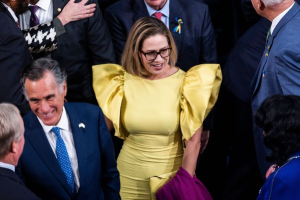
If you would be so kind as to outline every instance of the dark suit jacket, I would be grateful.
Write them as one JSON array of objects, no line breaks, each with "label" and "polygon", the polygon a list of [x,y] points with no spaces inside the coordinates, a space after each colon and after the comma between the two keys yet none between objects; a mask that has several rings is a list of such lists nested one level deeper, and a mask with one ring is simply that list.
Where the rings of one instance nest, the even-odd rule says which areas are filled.
[{"label": "dark suit jacket", "polygon": [[[217,63],[216,52],[216,47],[213,29],[211,23],[208,7],[204,4],[193,0],[170,0],[170,8],[169,29],[172,33],[178,50],[178,57],[177,66],[186,71],[193,66],[203,63]],[[111,33],[117,60],[120,61],[127,37],[132,26],[137,20],[143,17],[149,16],[144,0],[122,0],[107,8],[105,12],[105,17]],[[175,20],[175,16],[183,21],[182,28],[182,33],[174,33],[173,30],[178,24]]]},{"label": "dark suit jacket", "polygon": [[0,167],[0,189],[1,187],[0,198],[2,200],[21,200],[19,199],[26,200],[39,200],[39,198],[33,193],[28,189],[25,186],[19,178],[12,170]]},{"label": "dark suit jacket", "polygon": [[[65,68],[68,76],[67,82],[68,86],[68,91],[66,99],[69,101],[75,101],[88,102],[96,104],[97,103],[92,86],[92,65],[110,63],[114,63],[115,59],[112,42],[104,20],[100,11],[97,0],[89,0],[89,3],[97,3],[97,7],[93,16],[89,18],[70,23],[65,26],[66,33],[65,33],[57,38],[58,46],[57,50],[52,53],[52,58],[60,63],[61,66]],[[53,19],[59,14],[58,8],[62,9],[68,2],[68,0],[53,0]]]},{"label": "dark suit jacket", "polygon": [[0,66],[0,102],[9,102],[17,106],[20,110],[22,114],[25,114],[29,109],[28,103],[22,93],[22,86],[20,82],[21,77],[23,70],[32,60],[31,56],[29,52],[27,44],[24,39],[23,33],[22,32],[7,9],[3,5],[0,1]]},{"label": "dark suit jacket", "polygon": [[297,152],[290,157],[291,160],[279,168],[274,171],[268,178],[262,188],[257,200],[296,200],[300,199],[300,189],[299,191],[300,180],[299,176],[300,172],[300,158],[294,158],[292,157],[300,156],[300,152]]},{"label": "dark suit jacket", "polygon": [[[104,199],[111,200],[120,199],[119,192],[120,188],[119,175],[116,165],[113,146],[110,134],[105,123],[104,116],[100,108],[96,106],[84,103],[65,103],[65,108],[69,118],[74,140],[75,147],[78,160],[80,187],[79,191],[74,199],[83,200],[100,200]],[[31,111],[24,117],[25,133],[25,146],[17,168],[17,173],[24,181],[26,186],[42,199],[56,200],[63,199],[65,200],[72,199],[71,192],[64,175],[50,145],[42,128],[36,116]],[[85,128],[79,127],[80,122],[84,124]]]},{"label": "dark suit jacket", "polygon": [[[277,94],[288,95],[300,95],[300,33],[299,35],[300,29],[299,23],[300,17],[300,6],[296,1],[294,5],[289,11],[280,21],[274,30],[268,41],[268,43],[261,60],[257,71],[252,82],[252,108],[254,114],[258,108],[267,97]],[[263,144],[263,135],[261,130],[255,126],[254,129],[254,136],[258,160],[260,169],[263,177],[270,165],[265,160],[266,149]]]},{"label": "dark suit jacket", "polygon": [[229,56],[228,60],[226,64],[223,68],[223,84],[236,96],[240,99],[250,104],[251,100],[251,93],[250,88],[251,82],[254,76],[259,64],[260,60],[265,48],[267,32],[271,25],[271,22],[264,18],[260,18],[262,19],[249,29],[239,40],[236,45],[231,52]]}]

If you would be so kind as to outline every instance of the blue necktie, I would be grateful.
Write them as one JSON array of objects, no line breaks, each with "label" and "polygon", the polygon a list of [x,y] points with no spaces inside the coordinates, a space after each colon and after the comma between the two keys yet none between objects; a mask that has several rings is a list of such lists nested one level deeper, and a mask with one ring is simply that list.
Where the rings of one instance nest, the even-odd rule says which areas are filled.
[{"label": "blue necktie", "polygon": [[60,134],[60,128],[56,127],[54,127],[50,130],[55,134],[57,138],[56,145],[56,151],[57,159],[62,170],[65,176],[73,194],[75,194],[76,190],[75,187],[74,176],[72,170],[71,164],[66,147],[64,142]]}]

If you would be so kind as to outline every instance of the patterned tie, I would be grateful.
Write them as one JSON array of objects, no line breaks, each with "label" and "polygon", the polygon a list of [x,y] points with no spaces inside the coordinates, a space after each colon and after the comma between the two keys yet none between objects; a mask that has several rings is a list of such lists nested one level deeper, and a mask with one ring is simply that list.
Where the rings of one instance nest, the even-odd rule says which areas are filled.
[{"label": "patterned tie", "polygon": [[153,14],[155,17],[156,18],[160,20],[161,20],[162,14],[161,12],[157,12]]},{"label": "patterned tie", "polygon": [[74,178],[72,170],[71,164],[66,147],[64,142],[60,134],[60,128],[56,127],[54,127],[50,130],[55,134],[57,138],[56,145],[56,149],[57,159],[64,174],[71,189],[73,195],[76,192]]},{"label": "patterned tie", "polygon": [[267,46],[269,39],[271,35],[271,29],[270,27],[267,33],[266,40],[266,45],[264,46]]},{"label": "patterned tie", "polygon": [[36,5],[31,5],[33,6],[29,6],[28,9],[29,9],[31,13],[30,20],[30,27],[33,27],[39,24],[39,20],[36,14],[35,14],[39,7]]}]

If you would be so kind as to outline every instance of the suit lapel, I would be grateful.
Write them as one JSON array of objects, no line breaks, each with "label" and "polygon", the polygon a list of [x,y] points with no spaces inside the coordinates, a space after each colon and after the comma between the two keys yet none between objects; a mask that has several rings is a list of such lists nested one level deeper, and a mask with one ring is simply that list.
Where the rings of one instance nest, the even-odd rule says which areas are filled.
[{"label": "suit lapel", "polygon": [[53,4],[53,19],[58,16],[64,7],[68,2],[68,0],[52,0]]},{"label": "suit lapel", "polygon": [[[82,126],[82,124],[84,126],[87,124],[85,120],[83,118],[76,110],[73,106],[67,103],[65,103],[66,112],[67,112],[71,126],[76,152],[77,156],[79,172],[80,176],[80,187],[84,189],[84,185],[86,182],[86,170],[85,170],[88,163],[87,160],[87,149],[88,143],[87,138],[85,135],[86,128]],[[81,126],[80,128],[79,125],[81,125]]]},{"label": "suit lapel", "polygon": [[143,0],[140,0],[136,1],[134,0],[130,2],[132,7],[133,7],[133,10],[135,13],[133,17],[133,23],[134,23],[139,19],[143,17],[145,17],[149,16],[149,14],[145,4]]},{"label": "suit lapel", "polygon": [[3,2],[0,2],[0,9],[1,9],[11,18],[14,23],[16,23],[13,17],[6,7],[1,3]]},{"label": "suit lapel", "polygon": [[268,59],[268,56],[266,56],[267,53],[268,55],[273,45],[274,40],[280,31],[300,10],[300,7],[296,0],[294,5],[286,14],[280,21],[277,25],[269,39],[267,46],[270,48],[268,49],[266,49],[260,62],[259,66],[260,66],[255,75],[253,80],[251,84],[251,87],[252,89],[255,83],[255,86],[253,90],[252,96],[254,96],[256,92],[261,81],[261,77],[265,66]]},{"label": "suit lapel", "polygon": [[[179,56],[181,48],[181,47],[184,36],[186,31],[185,32],[185,27],[188,27],[184,24],[188,22],[185,21],[185,16],[183,15],[183,11],[180,6],[177,0],[169,0],[170,2],[170,7],[169,26],[169,30],[170,30],[175,41],[178,53]],[[178,33],[173,31],[178,24],[178,23],[175,18],[177,17],[177,19],[182,19],[183,23],[181,26],[181,34]]]},{"label": "suit lapel", "polygon": [[55,156],[46,136],[43,129],[36,116],[31,112],[30,115],[30,123],[28,126],[28,130],[27,128],[25,136],[26,138],[26,142],[29,142],[35,150],[35,151],[39,156],[49,170],[62,186],[71,196],[71,191],[68,185],[65,177],[63,173]]}]

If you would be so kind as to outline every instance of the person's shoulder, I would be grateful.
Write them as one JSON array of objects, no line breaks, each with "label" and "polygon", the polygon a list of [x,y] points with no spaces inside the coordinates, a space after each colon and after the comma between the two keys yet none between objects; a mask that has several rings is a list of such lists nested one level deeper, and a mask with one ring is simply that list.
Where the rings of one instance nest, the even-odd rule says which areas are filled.
[{"label": "person's shoulder", "polygon": [[111,5],[105,9],[105,13],[114,13],[114,14],[126,12],[131,12],[132,10],[133,1],[131,0],[121,0],[123,1],[118,1]]},{"label": "person's shoulder", "polygon": [[76,110],[79,112],[91,112],[89,111],[94,110],[98,111],[100,108],[100,107],[89,103],[81,102],[67,102],[69,103],[65,103],[64,105],[67,109],[71,109]]},{"label": "person's shoulder", "polygon": [[281,182],[298,182],[300,185],[300,180],[298,176],[296,176],[296,174],[300,174],[300,158],[299,158],[291,160],[289,163],[288,163],[280,168],[277,173],[273,175],[275,176],[274,179]]},{"label": "person's shoulder", "polygon": [[175,1],[179,4],[182,9],[185,10],[193,11],[199,13],[200,13],[207,10],[208,12],[208,5],[202,2],[194,0],[188,0],[188,2],[185,1],[187,0],[173,0]]}]

